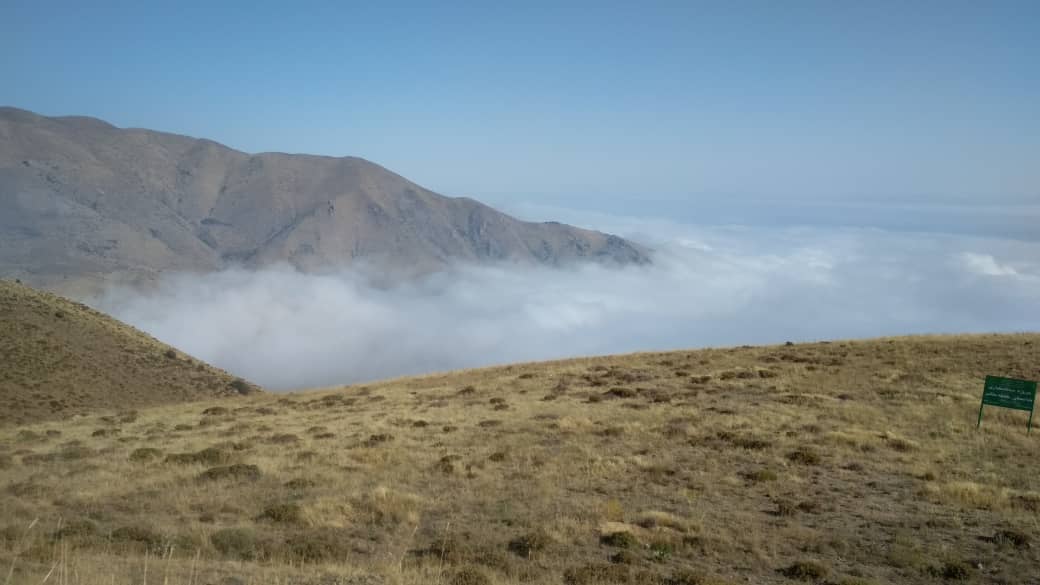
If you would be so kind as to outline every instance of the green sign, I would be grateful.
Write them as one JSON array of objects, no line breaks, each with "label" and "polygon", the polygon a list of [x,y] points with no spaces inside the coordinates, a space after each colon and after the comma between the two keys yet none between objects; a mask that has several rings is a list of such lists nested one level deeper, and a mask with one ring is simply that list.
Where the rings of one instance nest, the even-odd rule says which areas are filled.
[{"label": "green sign", "polygon": [[1031,381],[993,376],[986,376],[984,390],[980,407],[977,428],[981,425],[983,407],[986,405],[997,406],[1012,409],[1022,410],[1030,412],[1029,420],[1027,424],[1027,433],[1031,428],[1031,424],[1034,407],[1037,385],[1036,381]]}]

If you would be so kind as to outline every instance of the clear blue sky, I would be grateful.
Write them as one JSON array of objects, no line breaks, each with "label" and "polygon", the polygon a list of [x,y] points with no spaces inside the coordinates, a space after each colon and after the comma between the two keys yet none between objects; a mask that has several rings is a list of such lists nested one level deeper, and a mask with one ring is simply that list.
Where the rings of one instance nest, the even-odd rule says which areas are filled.
[{"label": "clear blue sky", "polygon": [[50,115],[86,114],[124,126],[137,126],[208,137],[246,151],[272,150],[366,157],[445,194],[497,199],[513,196],[558,203],[584,197],[692,201],[718,197],[886,202],[1034,203],[1040,200],[1040,1],[901,1],[551,2],[196,2],[0,0],[0,102]]}]

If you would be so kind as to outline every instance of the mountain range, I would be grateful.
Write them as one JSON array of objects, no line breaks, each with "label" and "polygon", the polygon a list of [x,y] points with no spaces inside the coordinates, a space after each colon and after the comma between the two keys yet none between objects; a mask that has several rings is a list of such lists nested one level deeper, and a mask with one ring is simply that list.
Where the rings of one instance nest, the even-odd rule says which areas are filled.
[{"label": "mountain range", "polygon": [[89,117],[47,117],[13,107],[0,107],[0,276],[16,277],[34,285],[71,294],[90,294],[111,283],[149,284],[165,271],[210,272],[233,266],[256,268],[284,263],[306,272],[318,272],[348,265],[373,267],[378,273],[405,276],[430,273],[456,262],[509,262],[560,265],[587,260],[614,264],[649,263],[648,250],[619,237],[557,223],[520,221],[472,199],[441,196],[363,158],[274,153],[247,154],[208,140],[143,129],[124,129]]}]

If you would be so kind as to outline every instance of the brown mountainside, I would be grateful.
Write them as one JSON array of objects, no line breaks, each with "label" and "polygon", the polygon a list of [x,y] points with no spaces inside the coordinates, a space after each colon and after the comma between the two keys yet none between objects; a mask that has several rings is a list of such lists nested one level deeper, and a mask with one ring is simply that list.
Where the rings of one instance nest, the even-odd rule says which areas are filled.
[{"label": "brown mountainside", "polygon": [[256,387],[180,352],[123,323],[78,303],[7,280],[0,280],[0,414],[0,425],[61,418],[102,410],[123,410],[149,406],[252,393]]},{"label": "brown mountainside", "polygon": [[645,250],[618,237],[555,223],[522,222],[473,200],[440,196],[364,159],[273,153],[245,154],[212,141],[141,129],[121,129],[96,119],[80,117],[45,117],[14,108],[0,108],[0,273],[64,291],[102,281],[148,280],[163,270],[210,271],[230,265],[257,267],[285,261],[303,271],[315,271],[362,261],[383,269],[412,273],[432,271],[454,261],[508,261],[557,265],[581,259],[623,264],[649,262]]}]

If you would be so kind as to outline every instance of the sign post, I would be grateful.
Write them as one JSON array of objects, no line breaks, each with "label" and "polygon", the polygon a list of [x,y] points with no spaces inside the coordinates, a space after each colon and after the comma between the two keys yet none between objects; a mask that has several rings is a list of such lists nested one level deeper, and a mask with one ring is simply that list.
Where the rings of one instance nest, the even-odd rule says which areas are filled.
[{"label": "sign post", "polygon": [[1033,416],[1037,385],[1037,381],[1031,381],[993,376],[986,376],[984,390],[978,416],[977,429],[981,426],[984,405],[997,406],[1012,409],[1028,411],[1030,415],[1027,423],[1027,433],[1031,431],[1031,424]]}]

